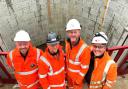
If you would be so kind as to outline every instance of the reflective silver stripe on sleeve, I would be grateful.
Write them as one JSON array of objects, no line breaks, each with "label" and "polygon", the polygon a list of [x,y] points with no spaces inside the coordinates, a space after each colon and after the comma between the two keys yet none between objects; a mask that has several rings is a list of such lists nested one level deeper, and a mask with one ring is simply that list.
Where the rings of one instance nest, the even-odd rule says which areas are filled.
[{"label": "reflective silver stripe on sleeve", "polygon": [[112,81],[108,80],[105,82],[111,83],[115,83],[116,81],[117,80]]},{"label": "reflective silver stripe on sleeve", "polygon": [[27,75],[35,73],[38,71],[38,68],[35,69],[31,71],[23,72],[16,72],[17,74],[22,75]]},{"label": "reflective silver stripe on sleeve", "polygon": [[79,62],[75,62],[70,59],[69,58],[69,63],[73,64],[74,65],[79,65],[81,63]]},{"label": "reflective silver stripe on sleeve", "polygon": [[38,62],[40,55],[40,51],[41,50],[37,49],[37,59],[36,57],[37,62]]},{"label": "reflective silver stripe on sleeve", "polygon": [[116,80],[114,81],[106,80],[106,85],[110,88],[112,87],[111,83],[112,84],[116,82]]},{"label": "reflective silver stripe on sleeve", "polygon": [[37,84],[39,81],[38,79],[37,81],[27,86],[27,88],[30,88]]},{"label": "reflective silver stripe on sleeve", "polygon": [[102,81],[104,81],[108,72],[109,69],[111,65],[112,64],[116,63],[112,60],[109,60],[106,65],[104,70],[103,75]]},{"label": "reflective silver stripe on sleeve", "polygon": [[101,84],[102,82],[103,81],[98,81],[94,82],[96,81],[91,81],[90,84]]},{"label": "reflective silver stripe on sleeve", "polygon": [[54,73],[52,67],[45,57],[41,56],[40,58],[46,65],[50,67],[49,71],[50,69],[50,72],[48,74],[49,76],[56,75],[62,72],[63,70],[64,72],[64,67],[63,67],[59,70],[55,72]]},{"label": "reflective silver stripe on sleeve", "polygon": [[12,67],[14,67],[13,61],[13,57],[12,52],[13,52],[12,50],[9,54],[10,60],[12,64]]},{"label": "reflective silver stripe on sleeve", "polygon": [[68,68],[69,71],[78,73],[79,72],[81,71],[79,70],[74,70],[70,68]]},{"label": "reflective silver stripe on sleeve", "polygon": [[90,67],[88,66],[90,65],[82,65],[81,63],[81,68],[85,69]]},{"label": "reflective silver stripe on sleeve", "polygon": [[83,51],[85,47],[86,49],[87,45],[87,44],[84,43],[80,48],[76,56],[76,57],[75,61],[78,62],[79,61],[79,57]]},{"label": "reflective silver stripe on sleeve", "polygon": [[111,84],[110,85],[107,81],[106,84],[110,89],[112,87]]},{"label": "reflective silver stripe on sleeve", "polygon": [[53,71],[52,67],[48,61],[45,57],[41,56],[40,58],[48,67],[49,65],[49,71],[51,71],[47,74],[52,75],[53,75]]},{"label": "reflective silver stripe on sleeve", "polygon": [[103,86],[101,85],[97,86],[89,86],[89,88],[101,88]]},{"label": "reflective silver stripe on sleeve", "polygon": [[61,87],[65,86],[65,80],[62,84],[56,85],[50,85],[50,87]]},{"label": "reflective silver stripe on sleeve", "polygon": [[80,72],[79,73],[83,78],[85,75],[85,74]]},{"label": "reflective silver stripe on sleeve", "polygon": [[69,68],[67,69],[71,72],[79,73],[82,77],[86,74],[80,72],[80,70],[76,70]]},{"label": "reflective silver stripe on sleeve", "polygon": [[61,68],[61,69],[53,73],[53,75],[55,75],[60,74],[63,70],[64,72],[64,67]]},{"label": "reflective silver stripe on sleeve", "polygon": [[39,78],[43,78],[47,77],[47,74],[41,75],[43,74],[39,74]]},{"label": "reflective silver stripe on sleeve", "polygon": [[46,89],[50,89],[50,85],[49,87]]},{"label": "reflective silver stripe on sleeve", "polygon": [[27,85],[23,84],[18,81],[17,81],[20,86],[24,86],[28,88],[28,89],[39,83],[39,80],[35,81],[34,83]]}]

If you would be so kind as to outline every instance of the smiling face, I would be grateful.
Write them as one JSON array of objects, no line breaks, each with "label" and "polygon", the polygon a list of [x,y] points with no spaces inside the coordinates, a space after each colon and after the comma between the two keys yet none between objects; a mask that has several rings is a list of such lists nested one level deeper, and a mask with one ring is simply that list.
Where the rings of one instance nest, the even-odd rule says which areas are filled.
[{"label": "smiling face", "polygon": [[106,46],[107,48],[106,44],[94,43],[96,44],[92,44],[93,48],[92,50],[95,56],[101,56],[106,50]]},{"label": "smiling face", "polygon": [[78,40],[80,37],[80,30],[78,29],[74,29],[76,30],[71,30],[67,31],[67,36],[70,38],[71,44],[75,44]]},{"label": "smiling face", "polygon": [[27,51],[28,51],[30,46],[30,42],[28,41],[16,41],[16,46],[20,52],[21,53],[24,55],[26,55]]}]

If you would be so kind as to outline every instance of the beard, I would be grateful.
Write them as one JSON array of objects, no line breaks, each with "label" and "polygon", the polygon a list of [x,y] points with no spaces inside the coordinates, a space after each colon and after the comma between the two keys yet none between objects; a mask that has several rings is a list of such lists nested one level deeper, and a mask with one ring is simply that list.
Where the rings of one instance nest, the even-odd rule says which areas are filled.
[{"label": "beard", "polygon": [[50,52],[52,53],[57,53],[58,49],[55,49]]},{"label": "beard", "polygon": [[70,38],[70,40],[72,45],[76,45],[78,42],[80,38],[81,37],[74,37]]},{"label": "beard", "polygon": [[48,50],[51,55],[53,55],[53,56],[58,54],[59,52],[59,50],[57,49],[53,49],[55,50]]},{"label": "beard", "polygon": [[20,51],[21,54],[25,56],[27,54],[28,50],[28,48],[21,48]]}]

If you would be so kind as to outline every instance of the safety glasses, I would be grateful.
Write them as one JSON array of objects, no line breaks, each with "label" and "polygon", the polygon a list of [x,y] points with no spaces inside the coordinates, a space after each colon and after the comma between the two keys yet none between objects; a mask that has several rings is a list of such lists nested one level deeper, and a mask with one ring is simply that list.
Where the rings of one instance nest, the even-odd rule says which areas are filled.
[{"label": "safety glasses", "polygon": [[93,48],[97,49],[95,48],[101,49],[106,48],[106,44],[103,44],[99,45],[93,44]]}]

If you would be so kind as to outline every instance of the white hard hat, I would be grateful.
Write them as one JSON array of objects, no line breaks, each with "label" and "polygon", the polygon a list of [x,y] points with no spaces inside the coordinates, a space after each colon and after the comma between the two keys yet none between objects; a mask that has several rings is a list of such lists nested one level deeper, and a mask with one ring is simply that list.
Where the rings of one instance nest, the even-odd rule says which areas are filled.
[{"label": "white hard hat", "polygon": [[92,43],[103,43],[107,44],[108,42],[108,38],[104,32],[97,32],[94,36],[92,40]]},{"label": "white hard hat", "polygon": [[30,41],[31,40],[29,35],[26,31],[22,30],[21,30],[17,32],[15,36],[14,41]]},{"label": "white hard hat", "polygon": [[82,29],[81,28],[79,21],[75,19],[70,19],[72,20],[69,20],[66,26],[66,31],[78,29]]}]

